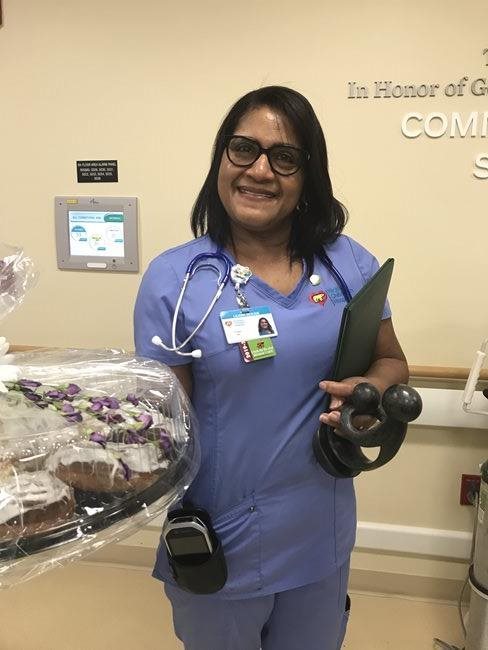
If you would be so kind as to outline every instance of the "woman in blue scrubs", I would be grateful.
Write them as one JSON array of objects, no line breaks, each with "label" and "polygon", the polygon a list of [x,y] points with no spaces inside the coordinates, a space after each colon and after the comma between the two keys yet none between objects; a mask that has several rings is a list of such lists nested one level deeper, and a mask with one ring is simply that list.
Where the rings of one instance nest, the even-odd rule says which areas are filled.
[{"label": "woman in blue scrubs", "polygon": [[[276,86],[257,89],[240,98],[225,117],[216,138],[210,170],[194,206],[191,223],[195,239],[161,254],[150,264],[140,287],[135,310],[136,353],[159,360],[172,368],[190,396],[199,422],[202,459],[200,471],[187,493],[188,500],[209,512],[216,532],[223,544],[229,576],[223,590],[211,595],[195,595],[179,589],[172,578],[164,546],[159,547],[154,575],[165,583],[166,593],[172,603],[175,631],[187,650],[339,650],[347,623],[346,601],[349,560],[355,537],[355,501],[352,480],[330,477],[315,461],[311,441],[319,423],[337,424],[341,404],[357,383],[366,379],[380,390],[408,379],[407,363],[394,332],[389,307],[385,306],[374,361],[364,377],[353,377],[339,383],[329,381],[345,298],[330,272],[316,255],[324,249],[354,295],[379,267],[375,258],[357,242],[341,234],[346,222],[345,208],[333,197],[323,131],[309,102],[294,90]],[[229,342],[221,312],[237,309],[235,287],[229,282],[202,327],[183,350],[202,349],[201,359],[180,355],[151,343],[155,334],[170,342],[173,316],[187,266],[196,255],[220,250],[253,273],[241,289],[249,306],[272,318],[275,331],[265,352],[245,356],[242,344]],[[203,267],[190,282],[180,308],[176,328],[177,342],[183,342],[195,330],[215,293],[215,273]],[[331,412],[323,414],[324,390],[331,394]],[[319,278],[310,279],[311,268]]]}]

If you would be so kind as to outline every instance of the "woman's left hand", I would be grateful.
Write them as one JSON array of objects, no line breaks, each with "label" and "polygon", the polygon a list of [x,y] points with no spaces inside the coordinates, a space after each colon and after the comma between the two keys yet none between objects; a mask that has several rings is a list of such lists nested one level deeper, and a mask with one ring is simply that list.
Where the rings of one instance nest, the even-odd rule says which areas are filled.
[{"label": "woman's left hand", "polygon": [[[408,368],[405,357],[397,340],[390,317],[381,321],[375,350],[374,361],[366,372],[366,376],[355,376],[347,378],[339,382],[325,380],[319,383],[320,388],[331,395],[331,399],[328,413],[322,413],[319,418],[322,423],[334,427],[338,427],[340,420],[340,412],[345,399],[350,396],[355,386],[360,383],[367,382],[375,386],[382,395],[387,388],[393,384],[408,382]],[[358,428],[369,428],[376,420],[369,416],[356,416],[353,424]]]},{"label": "woman's left hand", "polygon": [[[369,378],[362,376],[356,376],[345,379],[340,382],[326,380],[319,383],[320,388],[331,395],[329,408],[329,412],[320,414],[319,421],[329,426],[336,427],[340,424],[340,412],[343,404],[347,397],[351,395],[355,386],[360,383],[366,382],[373,383]],[[370,425],[372,419],[366,416],[363,423],[356,423],[365,426]]]}]

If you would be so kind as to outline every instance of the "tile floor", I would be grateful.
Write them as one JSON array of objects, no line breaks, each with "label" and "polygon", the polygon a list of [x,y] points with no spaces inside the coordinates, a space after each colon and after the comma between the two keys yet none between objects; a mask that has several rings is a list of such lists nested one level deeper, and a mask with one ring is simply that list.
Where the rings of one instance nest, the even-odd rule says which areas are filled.
[{"label": "tile floor", "polygon": [[[52,571],[12,589],[0,591],[0,650],[183,650],[173,635],[170,610],[159,583],[151,578],[147,569],[106,566],[101,564],[80,563]],[[434,635],[461,646],[461,636],[455,604],[423,602],[402,598],[360,593],[352,593],[353,612],[343,650],[432,650]]]}]

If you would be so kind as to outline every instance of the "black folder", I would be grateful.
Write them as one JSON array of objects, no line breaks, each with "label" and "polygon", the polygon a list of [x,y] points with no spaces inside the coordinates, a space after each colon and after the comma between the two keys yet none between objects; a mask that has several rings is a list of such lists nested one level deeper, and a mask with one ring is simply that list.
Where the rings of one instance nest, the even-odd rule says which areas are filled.
[{"label": "black folder", "polygon": [[346,306],[343,313],[332,377],[333,381],[339,381],[352,376],[362,376],[369,368],[373,360],[377,338],[394,265],[394,259],[390,257],[375,274],[359,291]]}]

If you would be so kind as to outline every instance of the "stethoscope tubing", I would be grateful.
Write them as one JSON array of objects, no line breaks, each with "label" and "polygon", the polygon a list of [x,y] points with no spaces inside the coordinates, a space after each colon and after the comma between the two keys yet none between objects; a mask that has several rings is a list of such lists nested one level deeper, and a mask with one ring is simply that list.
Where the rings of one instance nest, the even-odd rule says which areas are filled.
[{"label": "stethoscope tubing", "polygon": [[[215,253],[201,253],[195,256],[190,262],[187,268],[186,273],[187,276],[192,277],[201,261],[213,259],[222,261],[224,263],[225,269],[222,281],[224,287],[226,285],[230,277],[232,267],[232,263],[229,257],[219,248]],[[211,268],[216,268],[211,265],[207,265]],[[219,279],[220,277],[220,270],[219,272]]]},{"label": "stethoscope tubing", "polygon": [[[326,251],[322,251],[317,255],[323,264],[329,271],[336,281],[347,303],[352,300],[352,295],[346,282],[341,273],[337,270],[328,256],[325,252]],[[313,264],[312,266],[312,274],[313,272]]]},{"label": "stethoscope tubing", "polygon": [[180,344],[176,346],[176,330],[177,320],[182,300],[189,280],[191,276],[188,273],[185,277],[181,291],[176,305],[172,323],[172,351],[178,352],[187,345],[200,329],[205,322],[217,301],[220,297],[227,283],[222,280],[219,284],[217,291],[209,305],[203,317],[190,335]]}]

